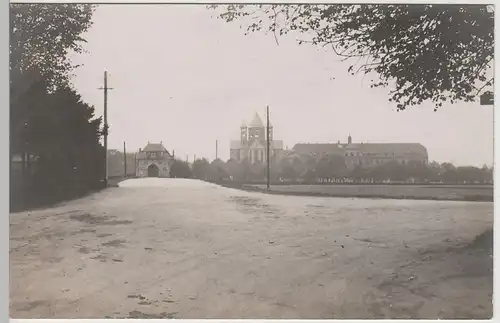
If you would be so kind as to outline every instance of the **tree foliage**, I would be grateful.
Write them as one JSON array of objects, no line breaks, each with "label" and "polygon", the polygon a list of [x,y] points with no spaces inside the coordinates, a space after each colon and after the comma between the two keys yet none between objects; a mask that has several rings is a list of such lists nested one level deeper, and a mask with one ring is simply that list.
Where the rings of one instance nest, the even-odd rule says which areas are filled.
[{"label": "tree foliage", "polygon": [[178,178],[191,178],[193,174],[189,165],[186,161],[175,159],[171,167],[170,174],[171,177]]},{"label": "tree foliage", "polygon": [[207,179],[208,176],[210,172],[210,164],[208,160],[204,158],[200,159],[196,159],[193,163],[192,166],[192,170],[194,177],[204,180]]},{"label": "tree foliage", "polygon": [[85,4],[10,4],[10,54],[11,86],[22,92],[29,87],[29,83],[23,82],[23,74],[33,69],[52,86],[68,84],[70,73],[76,66],[72,64],[68,56],[69,53],[83,53],[82,45],[86,42],[82,35],[92,24],[93,5]]},{"label": "tree foliage", "polygon": [[[432,101],[437,109],[447,102],[453,103],[459,101],[471,102],[477,100],[481,91],[493,85],[493,78],[488,76],[494,57],[494,25],[493,14],[489,12],[486,5],[418,4],[401,4],[345,5],[341,4],[321,5],[284,5],[280,4],[264,5],[251,5],[234,4],[225,5],[219,17],[228,22],[239,21],[245,25],[247,33],[261,31],[274,33],[277,42],[279,36],[293,32],[301,34],[299,43],[308,43],[332,49],[342,59],[353,63],[347,68],[350,74],[364,73],[370,75],[371,87],[395,87],[389,93],[389,100],[397,103],[398,110],[403,110],[427,100]],[[211,9],[220,8],[222,5],[209,5]]]},{"label": "tree foliage", "polygon": [[[104,148],[99,144],[101,119],[94,116],[94,107],[85,103],[69,82],[69,76],[74,67],[68,56],[70,52],[82,53],[83,33],[90,27],[93,10],[92,5],[54,4],[11,4],[10,30],[10,157],[12,162],[14,155],[35,156],[36,160],[20,165],[24,175],[26,168],[35,168],[28,182],[25,175],[22,179],[11,177],[11,183],[18,181],[32,183],[22,186],[22,194],[42,203],[52,202],[84,193],[101,186],[104,175]],[[11,195],[13,203],[19,203],[16,196],[20,193],[16,191]]]},{"label": "tree foliage", "polygon": [[[412,160],[403,164],[394,160],[375,166],[364,167],[360,165],[348,169],[344,156],[333,154],[316,159],[312,159],[307,155],[301,156],[300,161],[298,157],[288,158],[283,158],[271,164],[271,181],[275,183],[282,180],[296,182],[329,182],[330,179],[379,183],[386,181],[397,182],[406,182],[425,183],[440,182],[452,184],[475,183],[491,183],[493,179],[493,169],[486,166],[480,168],[469,166],[456,167],[450,163],[440,163],[433,162],[426,164]],[[214,161],[211,165],[206,159],[195,161],[193,169],[197,169],[194,177],[204,180],[224,180],[225,178],[217,174],[232,176],[232,180],[239,182],[264,181],[266,177],[265,166],[261,164],[260,168],[265,172],[257,172],[251,168],[256,165],[250,165],[246,159],[241,162],[230,159],[226,164],[216,163],[220,173],[214,173]]]},{"label": "tree foliage", "polygon": [[104,149],[99,143],[99,130],[101,119],[94,116],[94,108],[83,102],[78,94],[70,88],[59,88],[51,93],[43,92],[45,86],[38,84],[23,97],[21,108],[26,109],[23,128],[17,130],[11,138],[12,153],[20,154],[29,153],[37,156],[36,169],[33,180],[33,192],[37,198],[45,198],[49,199],[67,197],[72,194],[82,194],[87,191],[98,187],[104,176]]},{"label": "tree foliage", "polygon": [[340,155],[335,154],[333,155],[325,156],[320,159],[317,163],[315,168],[316,170],[316,174],[320,177],[328,178],[329,177],[343,177],[346,173],[346,165],[345,158]]}]

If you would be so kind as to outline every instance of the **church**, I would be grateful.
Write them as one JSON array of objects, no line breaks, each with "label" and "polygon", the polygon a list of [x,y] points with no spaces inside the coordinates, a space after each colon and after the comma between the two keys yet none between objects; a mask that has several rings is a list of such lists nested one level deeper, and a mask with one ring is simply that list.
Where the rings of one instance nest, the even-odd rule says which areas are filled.
[{"label": "church", "polygon": [[[250,123],[243,123],[240,128],[240,140],[233,140],[230,144],[230,159],[240,162],[247,160],[250,164],[259,163],[265,163],[267,160],[267,145],[266,126],[258,114],[257,112]],[[270,156],[272,158],[279,158],[283,152],[283,141],[273,139],[273,126],[269,124]]]}]

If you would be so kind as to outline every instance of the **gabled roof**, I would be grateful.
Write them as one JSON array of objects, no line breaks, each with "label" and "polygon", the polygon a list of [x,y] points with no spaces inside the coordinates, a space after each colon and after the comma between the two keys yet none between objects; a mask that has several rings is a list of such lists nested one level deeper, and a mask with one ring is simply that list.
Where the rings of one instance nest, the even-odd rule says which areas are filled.
[{"label": "gabled roof", "polygon": [[354,149],[361,152],[368,153],[375,153],[382,154],[380,153],[394,154],[398,156],[411,155],[418,154],[427,156],[427,149],[422,145],[418,143],[357,143],[348,145],[348,149]]},{"label": "gabled roof", "polygon": [[344,148],[343,148],[337,144],[329,143],[300,143],[295,145],[294,145],[292,149],[293,150],[299,153],[326,153],[324,152],[333,153],[339,153],[339,154],[344,152]]},{"label": "gabled roof", "polygon": [[166,152],[167,150],[163,145],[162,143],[148,143],[144,149],[142,150],[145,152]]},{"label": "gabled roof", "polygon": [[263,122],[258,113],[255,113],[255,114],[253,119],[248,126],[249,127],[265,127]]},{"label": "gabled roof", "polygon": [[294,145],[293,150],[299,153],[319,153],[340,154],[346,151],[352,151],[352,150],[364,153],[389,154],[399,156],[407,156],[414,155],[427,156],[427,149],[422,145],[418,143],[352,143],[347,145],[341,144],[342,145],[331,143],[323,143],[313,144],[302,143]]}]

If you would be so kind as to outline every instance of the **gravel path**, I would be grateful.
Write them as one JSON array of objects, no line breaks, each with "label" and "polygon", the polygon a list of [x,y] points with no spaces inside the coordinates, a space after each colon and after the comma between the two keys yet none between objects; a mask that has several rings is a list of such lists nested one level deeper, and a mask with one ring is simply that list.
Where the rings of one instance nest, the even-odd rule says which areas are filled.
[{"label": "gravel path", "polygon": [[143,179],[123,181],[120,186],[49,209],[10,214],[10,315],[14,318],[306,318],[489,318],[492,314],[492,259],[488,244],[473,243],[475,237],[493,227],[493,203],[351,199],[283,196],[244,192],[192,180]]}]

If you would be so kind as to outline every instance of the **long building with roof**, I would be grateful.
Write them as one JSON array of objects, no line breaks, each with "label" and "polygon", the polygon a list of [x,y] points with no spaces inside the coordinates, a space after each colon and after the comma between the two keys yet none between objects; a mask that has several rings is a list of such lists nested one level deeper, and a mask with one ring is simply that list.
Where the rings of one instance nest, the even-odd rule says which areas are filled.
[{"label": "long building with roof", "polygon": [[[230,159],[240,162],[246,160],[251,164],[267,162],[267,145],[266,126],[263,122],[257,112],[254,116],[250,123],[243,123],[240,128],[240,140],[233,140],[230,144]],[[279,156],[283,151],[283,141],[273,139],[273,127],[271,123],[269,126],[270,152],[271,158]]]},{"label": "long building with roof", "polygon": [[344,156],[347,168],[352,169],[358,166],[363,168],[377,166],[390,162],[396,162],[400,164],[417,163],[424,164],[428,164],[428,153],[426,148],[420,143],[353,143],[350,134],[347,143],[299,143],[294,146],[290,155],[301,156],[306,155],[311,156],[318,160],[325,156],[334,155],[339,155]]}]

